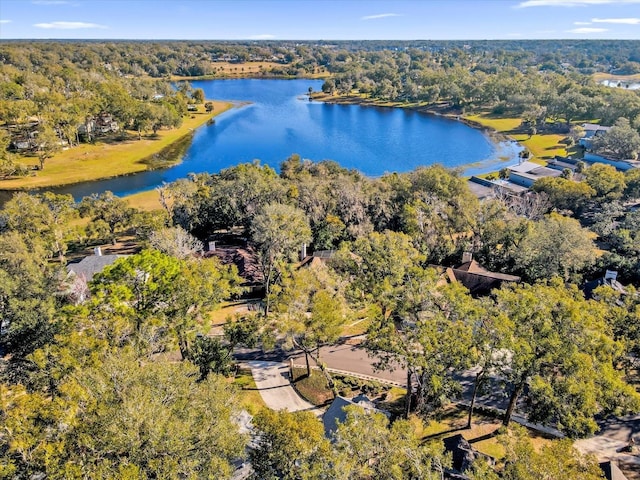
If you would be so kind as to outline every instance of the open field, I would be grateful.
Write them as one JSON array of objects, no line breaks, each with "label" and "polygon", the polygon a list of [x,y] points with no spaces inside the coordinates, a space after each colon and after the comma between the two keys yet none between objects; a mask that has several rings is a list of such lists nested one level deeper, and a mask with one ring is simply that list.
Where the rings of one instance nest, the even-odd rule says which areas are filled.
[{"label": "open field", "polygon": [[[274,70],[278,71],[289,66],[288,64],[264,61],[254,62],[249,61],[243,63],[233,62],[211,62],[211,67],[215,73],[203,76],[170,76],[171,81],[192,80],[202,80],[218,78],[238,78],[282,75],[273,73]],[[320,67],[312,74],[305,75],[305,78],[322,78],[329,75],[324,68]]]},{"label": "open field", "polygon": [[483,114],[464,116],[467,120],[492,129],[501,134],[505,135],[523,145],[537,159],[542,160],[552,158],[557,155],[566,156],[567,152],[566,146],[560,142],[566,137],[560,134],[539,134],[531,135],[520,132],[518,128],[521,122],[520,118],[504,118]]},{"label": "open field", "polygon": [[[188,139],[193,130],[204,124],[211,118],[231,108],[232,105],[226,102],[214,101],[214,113],[205,113],[203,108],[184,119],[183,125],[177,129],[159,131],[156,137],[143,136],[142,140],[138,140],[137,134],[124,141],[99,141],[93,144],[83,144],[63,151],[46,161],[44,169],[31,176],[0,181],[0,190],[34,189],[38,188],[70,184],[135,173],[150,169],[155,157],[182,139]],[[18,162],[36,165],[38,161],[37,157],[19,157]]]},{"label": "open field", "polygon": [[615,75],[599,72],[592,75],[593,81],[600,82],[605,80],[609,80],[625,82],[640,82],[640,73],[631,75]]},{"label": "open field", "polygon": [[140,210],[146,211],[150,211],[161,210],[162,206],[160,203],[160,197],[158,191],[154,189],[152,190],[141,192],[124,197],[124,199],[128,202],[130,206]]}]

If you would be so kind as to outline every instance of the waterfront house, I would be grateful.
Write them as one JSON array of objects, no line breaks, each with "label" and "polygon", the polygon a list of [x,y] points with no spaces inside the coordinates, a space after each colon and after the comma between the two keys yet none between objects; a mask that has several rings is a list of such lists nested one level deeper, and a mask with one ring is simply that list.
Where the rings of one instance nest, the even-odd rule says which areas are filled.
[{"label": "waterfront house", "polygon": [[580,126],[584,129],[584,134],[583,138],[579,139],[579,145],[587,149],[591,148],[591,142],[594,137],[602,135],[608,131],[611,127],[599,125],[599,124],[584,123]]},{"label": "waterfront house", "polygon": [[539,179],[547,177],[558,177],[563,173],[561,171],[543,166],[533,162],[525,161],[515,165],[507,167],[509,172],[509,181],[518,185],[529,188]]}]

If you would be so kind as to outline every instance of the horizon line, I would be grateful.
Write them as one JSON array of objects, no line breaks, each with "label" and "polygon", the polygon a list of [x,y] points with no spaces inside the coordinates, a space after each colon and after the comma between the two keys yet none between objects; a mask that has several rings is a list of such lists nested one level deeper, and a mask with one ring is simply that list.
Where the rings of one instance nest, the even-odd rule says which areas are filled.
[{"label": "horizon line", "polygon": [[491,38],[471,39],[459,38],[437,39],[422,38],[406,39],[340,39],[336,38],[330,39],[298,39],[294,38],[286,39],[208,39],[150,38],[0,38],[0,42],[5,41],[105,41],[154,42],[165,42],[169,41],[178,42],[252,42],[257,43],[280,42],[330,42],[334,41],[339,42],[388,42],[439,41],[467,41],[471,42],[492,41],[584,41],[600,41],[607,40],[640,42],[640,38],[636,39],[620,38],[571,38],[567,37],[557,38],[535,38],[519,37],[517,38]]}]

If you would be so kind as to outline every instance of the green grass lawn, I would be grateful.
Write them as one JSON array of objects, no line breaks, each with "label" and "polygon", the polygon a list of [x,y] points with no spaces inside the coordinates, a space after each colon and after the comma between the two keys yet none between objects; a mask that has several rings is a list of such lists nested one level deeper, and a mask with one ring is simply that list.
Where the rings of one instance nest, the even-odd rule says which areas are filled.
[{"label": "green grass lawn", "polygon": [[124,199],[128,202],[130,206],[144,211],[153,211],[162,209],[160,202],[160,197],[158,191],[154,189],[149,191],[142,192],[124,197]]},{"label": "green grass lawn", "polygon": [[557,155],[567,156],[567,146],[561,143],[566,135],[554,134],[538,134],[530,136],[529,134],[519,132],[518,129],[521,123],[521,119],[509,117],[504,118],[489,114],[465,115],[466,119],[492,129],[498,132],[508,136],[522,145],[533,155],[533,161],[537,160],[543,164],[545,159],[550,159]]},{"label": "green grass lawn", "polygon": [[233,384],[238,388],[241,406],[251,414],[254,415],[263,408],[267,408],[257,388],[250,369],[240,369],[233,380]]},{"label": "green grass lawn", "polygon": [[[499,431],[502,426],[501,419],[475,411],[471,429],[466,429],[468,410],[451,405],[439,419],[433,419],[427,424],[422,426],[421,435],[425,439],[443,438],[460,434],[476,449],[499,460],[504,457],[505,451],[499,440]],[[530,440],[534,448],[539,451],[542,446],[550,444],[553,440],[544,437],[531,430],[528,430]],[[417,418],[413,421],[420,422]]]},{"label": "green grass lawn", "polygon": [[[157,136],[144,136],[140,141],[135,134],[125,141],[104,142],[100,141],[93,144],[84,144],[62,151],[46,162],[43,170],[37,172],[32,176],[4,180],[0,180],[0,189],[29,189],[69,184],[140,172],[149,169],[149,159],[158,154],[185,137],[204,124],[211,118],[231,108],[231,103],[214,101],[214,112],[207,114],[201,106],[199,112],[191,113],[189,117],[184,119],[183,125],[177,129],[159,131]],[[18,162],[34,165],[38,164],[38,157],[19,157]]]}]

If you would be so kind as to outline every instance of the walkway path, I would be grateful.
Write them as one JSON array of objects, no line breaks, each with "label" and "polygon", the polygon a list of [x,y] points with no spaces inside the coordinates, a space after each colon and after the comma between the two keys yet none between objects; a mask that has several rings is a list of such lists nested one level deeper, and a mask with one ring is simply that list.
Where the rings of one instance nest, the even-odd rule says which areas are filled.
[{"label": "walkway path", "polygon": [[246,363],[251,370],[256,385],[266,405],[273,410],[304,411],[311,411],[315,416],[320,416],[323,412],[310,403],[302,399],[293,388],[290,382],[288,364],[280,362],[260,361],[248,361]]}]

